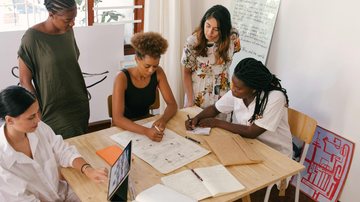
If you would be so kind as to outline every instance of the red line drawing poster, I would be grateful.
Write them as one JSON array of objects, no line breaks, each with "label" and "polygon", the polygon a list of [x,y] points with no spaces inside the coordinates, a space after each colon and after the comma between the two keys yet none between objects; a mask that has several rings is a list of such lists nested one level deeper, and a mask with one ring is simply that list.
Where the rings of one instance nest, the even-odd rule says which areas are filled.
[{"label": "red line drawing poster", "polygon": [[[303,192],[315,201],[319,201],[323,202],[330,201],[336,202],[340,195],[343,186],[346,180],[347,175],[351,165],[355,144],[352,142],[336,134],[321,127],[317,126],[311,145],[309,147],[306,158],[304,162],[305,169],[302,173],[301,177],[300,190]],[[293,178],[292,183],[294,186],[296,183],[295,178]]]}]

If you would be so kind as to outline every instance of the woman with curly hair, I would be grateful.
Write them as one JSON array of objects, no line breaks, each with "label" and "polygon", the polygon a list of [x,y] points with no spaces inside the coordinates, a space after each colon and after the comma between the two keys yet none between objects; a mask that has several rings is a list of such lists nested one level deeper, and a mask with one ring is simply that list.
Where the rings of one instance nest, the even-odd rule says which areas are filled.
[{"label": "woman with curly hair", "polygon": [[[145,135],[150,139],[158,142],[162,140],[164,130],[168,121],[174,116],[177,110],[177,105],[163,69],[159,65],[161,55],[166,52],[168,45],[167,41],[160,34],[152,32],[148,32],[144,33],[138,33],[133,36],[131,40],[132,47],[134,48],[136,53],[135,58],[137,66],[122,70],[115,79],[112,97],[112,124],[126,130]],[[149,108],[154,102],[156,98],[156,90],[159,89],[167,105],[163,114],[154,122],[152,127],[148,128],[133,122],[134,120],[146,117],[149,115]]]}]

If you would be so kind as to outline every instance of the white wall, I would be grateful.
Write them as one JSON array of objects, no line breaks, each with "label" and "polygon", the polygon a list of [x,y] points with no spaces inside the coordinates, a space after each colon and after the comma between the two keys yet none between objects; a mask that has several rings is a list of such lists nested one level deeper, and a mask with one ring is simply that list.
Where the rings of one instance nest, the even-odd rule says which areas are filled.
[{"label": "white wall", "polygon": [[[107,78],[102,82],[88,89],[92,97],[90,101],[90,122],[107,119],[109,119],[107,111],[107,96],[112,93],[113,83],[115,77],[120,65],[120,63],[123,58],[124,26],[122,25],[98,25],[100,26],[84,27],[75,27],[74,32],[76,36],[77,43],[80,50],[80,56],[79,60],[80,66],[83,72],[92,73],[98,73],[108,71]],[[0,90],[5,88],[10,85],[15,85],[20,81],[11,75],[11,68],[18,65],[17,58],[17,51],[21,42],[21,38],[25,31],[15,31],[11,32],[0,32]],[[86,86],[90,85],[104,77],[102,74],[98,76],[90,77],[85,78]]]},{"label": "white wall", "polygon": [[[290,100],[290,106],[303,112],[315,118],[319,125],[358,144],[360,143],[360,125],[357,117],[360,113],[360,91],[358,82],[360,74],[360,12],[358,12],[360,1],[356,0],[340,1],[330,0],[321,0],[315,1],[303,0],[301,1],[281,1],[279,12],[268,59],[267,66],[282,79],[282,84],[287,88]],[[360,151],[356,149],[348,177],[340,199],[345,202],[356,201],[355,197],[359,195],[358,191],[360,184]],[[222,4],[230,9],[231,0],[209,0],[205,1],[193,1],[191,13],[196,26],[205,11],[214,4]]]},{"label": "white wall", "polygon": [[[298,109],[317,119],[319,125],[344,137],[358,144],[360,140],[359,136],[360,128],[357,117],[360,112],[360,91],[357,82],[360,71],[360,37],[360,14],[357,10],[360,6],[360,0],[349,0],[345,2],[339,1],[318,0],[318,1],[305,0],[301,1],[282,1],[269,55],[268,66],[281,78],[289,93],[291,107]],[[360,184],[360,157],[359,150],[355,150],[352,166],[340,199],[342,201],[355,201],[354,197],[358,195],[358,188]]]}]

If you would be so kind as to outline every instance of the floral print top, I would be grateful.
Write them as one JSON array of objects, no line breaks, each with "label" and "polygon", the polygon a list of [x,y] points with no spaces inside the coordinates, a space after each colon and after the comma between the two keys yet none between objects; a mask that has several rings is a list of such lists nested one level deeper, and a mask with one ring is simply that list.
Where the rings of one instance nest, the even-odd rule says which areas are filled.
[{"label": "floral print top", "polygon": [[195,51],[193,49],[197,42],[197,39],[195,34],[188,37],[185,43],[182,55],[181,62],[184,67],[191,69],[192,73],[192,82],[194,97],[194,104],[202,108],[204,108],[215,103],[219,99],[230,89],[229,67],[230,67],[234,53],[240,51],[240,42],[237,30],[232,30],[233,35],[231,37],[230,48],[229,46],[228,54],[230,61],[220,64],[216,64],[215,52],[217,51],[217,45],[216,43],[209,47],[208,46],[207,57],[197,56],[195,55]]}]

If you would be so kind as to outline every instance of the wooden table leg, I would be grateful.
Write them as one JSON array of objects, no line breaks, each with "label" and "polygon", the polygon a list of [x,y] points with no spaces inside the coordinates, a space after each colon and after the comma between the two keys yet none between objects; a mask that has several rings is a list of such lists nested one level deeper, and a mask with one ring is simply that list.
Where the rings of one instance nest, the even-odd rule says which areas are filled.
[{"label": "wooden table leg", "polygon": [[250,195],[249,195],[242,197],[242,202],[251,202],[251,198]]},{"label": "wooden table leg", "polygon": [[286,179],[282,180],[281,179],[280,185],[279,196],[285,196],[285,192],[287,187],[286,186]]}]

